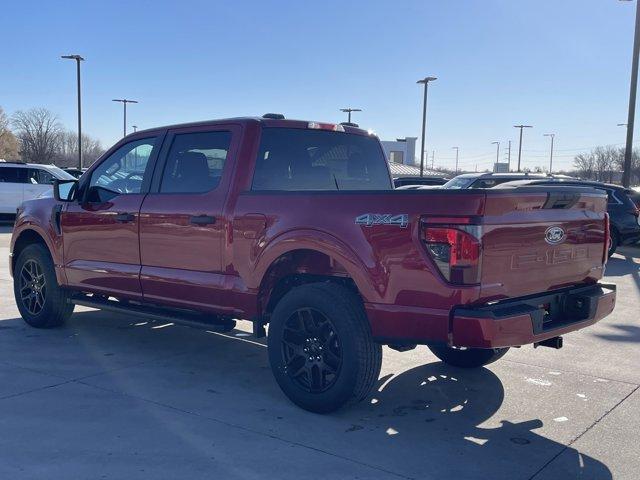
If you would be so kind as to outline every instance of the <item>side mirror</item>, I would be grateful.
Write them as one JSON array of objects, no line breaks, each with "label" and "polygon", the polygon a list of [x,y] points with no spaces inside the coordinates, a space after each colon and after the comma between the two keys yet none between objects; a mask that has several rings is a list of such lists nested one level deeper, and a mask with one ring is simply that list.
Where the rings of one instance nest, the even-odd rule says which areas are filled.
[{"label": "side mirror", "polygon": [[78,180],[63,180],[55,179],[53,183],[53,188],[54,198],[58,201],[67,202],[71,202],[75,200],[76,194],[78,187]]}]

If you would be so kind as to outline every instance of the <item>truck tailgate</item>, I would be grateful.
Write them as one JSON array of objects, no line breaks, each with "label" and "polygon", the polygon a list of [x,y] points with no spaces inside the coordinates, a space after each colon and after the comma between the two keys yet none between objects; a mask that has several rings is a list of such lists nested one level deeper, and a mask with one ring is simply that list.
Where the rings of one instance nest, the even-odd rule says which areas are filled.
[{"label": "truck tailgate", "polygon": [[590,189],[559,187],[525,187],[513,189],[513,194],[494,196],[488,190],[483,221],[482,250],[481,297],[483,301],[517,296],[546,291],[600,279],[603,274],[604,247],[608,237],[605,226],[606,196]]}]

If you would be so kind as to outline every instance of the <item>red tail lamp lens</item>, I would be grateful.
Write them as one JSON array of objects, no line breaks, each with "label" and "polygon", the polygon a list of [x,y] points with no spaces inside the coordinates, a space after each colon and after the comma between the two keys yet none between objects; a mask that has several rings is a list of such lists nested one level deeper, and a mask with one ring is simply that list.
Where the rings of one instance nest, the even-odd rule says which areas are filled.
[{"label": "red tail lamp lens", "polygon": [[424,226],[423,237],[427,250],[444,277],[449,283],[466,285],[479,283],[480,278],[480,242],[475,236],[468,232],[463,230],[464,226],[456,227],[438,227]]}]

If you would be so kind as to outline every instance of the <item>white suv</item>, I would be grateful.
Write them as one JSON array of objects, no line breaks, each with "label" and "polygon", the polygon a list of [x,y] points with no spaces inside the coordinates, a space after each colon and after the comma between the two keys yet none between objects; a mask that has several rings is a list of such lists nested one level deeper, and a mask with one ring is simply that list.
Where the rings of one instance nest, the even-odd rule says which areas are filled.
[{"label": "white suv", "polygon": [[44,193],[52,190],[52,184],[54,179],[66,179],[71,180],[75,178],[54,165],[29,164],[18,162],[11,162],[0,160],[0,214],[6,217],[6,214],[15,215],[17,207],[24,201],[36,198]]}]

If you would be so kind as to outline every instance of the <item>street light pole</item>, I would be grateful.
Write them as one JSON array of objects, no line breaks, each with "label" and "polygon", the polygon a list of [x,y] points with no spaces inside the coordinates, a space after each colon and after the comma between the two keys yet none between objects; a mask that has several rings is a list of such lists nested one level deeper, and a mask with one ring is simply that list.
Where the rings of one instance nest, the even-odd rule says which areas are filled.
[{"label": "street light pole", "polygon": [[509,140],[508,143],[508,171],[510,171],[511,152],[511,140]]},{"label": "street light pole", "polygon": [[127,103],[139,103],[139,102],[135,100],[123,99],[114,99],[111,101],[123,103],[124,110],[123,129],[123,136],[126,136],[127,114]]},{"label": "street light pole", "polygon": [[76,61],[77,73],[77,101],[78,123],[78,168],[82,170],[82,148],[81,105],[81,85],[80,62],[85,60],[81,55],[64,55],[60,58],[67,59],[71,59]]},{"label": "street light pole", "polygon": [[458,169],[459,151],[459,147],[452,147],[452,149],[456,150],[456,157],[455,170],[456,176],[458,173]]},{"label": "street light pole", "polygon": [[136,126],[138,125],[132,125],[132,126],[134,133],[136,132],[138,127]]},{"label": "street light pole", "polygon": [[528,125],[514,125],[514,128],[518,128],[520,129],[519,140],[518,163],[517,173],[521,171],[521,159],[522,145],[523,129],[526,128],[533,128],[532,126]]},{"label": "street light pole", "polygon": [[348,113],[348,123],[351,123],[351,113],[354,112],[361,112],[362,110],[357,108],[353,108],[347,107],[349,108],[343,108],[339,110],[346,113]]},{"label": "street light pole", "polygon": [[418,84],[424,84],[423,106],[422,125],[421,151],[420,168],[420,177],[423,177],[424,173],[424,158],[425,140],[426,118],[427,99],[428,89],[428,83],[438,79],[435,77],[426,77],[422,79],[417,81]]},{"label": "street light pole", "polygon": [[548,134],[544,134],[543,136],[552,138],[551,139],[550,158],[549,174],[550,173],[552,173],[553,157],[554,143],[555,133],[550,133]]},{"label": "street light pole", "polygon": [[629,187],[631,179],[631,163],[633,151],[633,141],[636,101],[636,97],[638,77],[638,64],[640,53],[640,9],[636,1],[636,10],[635,27],[632,65],[628,112],[627,132],[622,182],[624,187]]},{"label": "street light pole", "polygon": [[500,142],[499,141],[495,141],[491,143],[497,145],[496,162],[497,163],[499,163],[500,144]]}]

